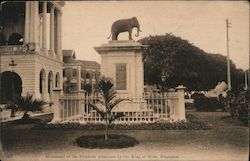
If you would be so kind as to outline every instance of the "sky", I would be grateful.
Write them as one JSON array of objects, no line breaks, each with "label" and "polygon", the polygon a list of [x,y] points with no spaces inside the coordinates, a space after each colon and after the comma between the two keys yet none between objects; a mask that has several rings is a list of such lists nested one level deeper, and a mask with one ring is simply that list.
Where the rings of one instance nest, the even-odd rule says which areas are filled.
[{"label": "sky", "polygon": [[[142,31],[139,37],[135,37],[136,29],[133,30],[133,39],[138,40],[150,35],[163,35],[166,33],[170,33],[188,41],[208,53],[218,53],[226,56],[226,19],[228,18],[231,24],[231,28],[229,28],[229,51],[230,59],[235,63],[237,67],[245,70],[249,68],[249,3],[245,1],[163,1],[66,1],[63,8],[62,27],[62,44],[63,49],[71,49],[75,50],[77,59],[88,60],[94,60],[100,63],[100,55],[95,51],[93,47],[99,46],[109,41],[107,38],[110,33],[112,23],[117,20],[126,18],[137,17]],[[118,38],[123,40],[128,39],[128,33],[121,33]]]}]

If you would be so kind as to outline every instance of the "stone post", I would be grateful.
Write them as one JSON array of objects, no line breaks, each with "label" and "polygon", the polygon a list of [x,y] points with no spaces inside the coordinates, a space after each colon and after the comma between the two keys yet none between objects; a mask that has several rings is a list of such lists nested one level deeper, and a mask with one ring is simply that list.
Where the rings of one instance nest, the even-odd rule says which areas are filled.
[{"label": "stone post", "polygon": [[179,85],[176,89],[177,89],[177,93],[178,99],[177,107],[175,107],[175,119],[178,120],[186,120],[185,113],[185,97],[184,93],[185,87],[183,85]]},{"label": "stone post", "polygon": [[[169,118],[174,119],[175,119],[175,114],[174,116],[175,112],[174,109],[175,111],[174,100],[170,99],[171,100],[167,99],[165,99],[165,100],[165,104],[168,105],[169,105]],[[171,88],[171,90],[170,88],[167,94],[168,96],[170,98],[174,98],[175,93],[175,89]],[[165,97],[166,98],[167,96]]]},{"label": "stone post", "polygon": [[56,123],[61,121],[60,114],[60,99],[62,91],[61,89],[54,89],[53,91],[54,95],[53,110],[54,110],[53,115],[53,121],[52,119],[51,123]]}]

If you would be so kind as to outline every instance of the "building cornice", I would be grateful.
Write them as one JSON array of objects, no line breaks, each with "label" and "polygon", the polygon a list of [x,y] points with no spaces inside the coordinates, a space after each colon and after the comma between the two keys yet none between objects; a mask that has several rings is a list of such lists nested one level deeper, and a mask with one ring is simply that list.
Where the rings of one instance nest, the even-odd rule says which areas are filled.
[{"label": "building cornice", "polygon": [[[60,9],[64,6],[64,2],[63,1],[57,2],[59,1],[48,1],[53,5],[54,5],[56,9],[60,11],[60,13],[62,13],[62,9]],[[62,4],[62,2],[63,2],[63,3]]]}]

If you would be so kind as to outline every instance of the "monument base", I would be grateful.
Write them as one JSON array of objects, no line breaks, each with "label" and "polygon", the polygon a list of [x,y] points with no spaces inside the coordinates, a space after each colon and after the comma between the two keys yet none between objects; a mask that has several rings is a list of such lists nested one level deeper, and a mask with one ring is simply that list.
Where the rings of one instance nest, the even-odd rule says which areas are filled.
[{"label": "monument base", "polygon": [[101,75],[112,78],[114,82],[115,87],[117,91],[120,95],[127,95],[127,97],[135,97],[142,96],[144,89],[144,75],[142,57],[142,50],[147,47],[133,40],[118,40],[116,41],[110,41],[107,43],[95,48],[95,49],[101,56]]}]

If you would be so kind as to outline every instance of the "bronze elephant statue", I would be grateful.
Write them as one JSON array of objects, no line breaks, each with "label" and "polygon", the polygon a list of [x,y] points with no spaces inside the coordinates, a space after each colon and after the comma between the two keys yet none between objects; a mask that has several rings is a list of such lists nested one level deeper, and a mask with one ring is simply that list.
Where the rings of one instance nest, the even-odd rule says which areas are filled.
[{"label": "bronze elephant statue", "polygon": [[140,27],[140,25],[136,17],[131,17],[133,18],[125,19],[121,19],[116,21],[112,24],[110,36],[109,35],[108,40],[111,36],[112,34],[112,40],[117,40],[119,33],[124,32],[128,32],[129,34],[129,40],[132,40],[132,30],[135,26],[137,29],[137,34],[134,35],[137,37],[139,36],[139,32],[141,32]]}]

